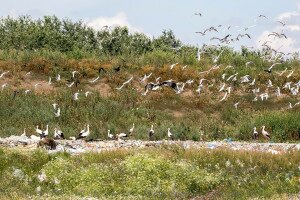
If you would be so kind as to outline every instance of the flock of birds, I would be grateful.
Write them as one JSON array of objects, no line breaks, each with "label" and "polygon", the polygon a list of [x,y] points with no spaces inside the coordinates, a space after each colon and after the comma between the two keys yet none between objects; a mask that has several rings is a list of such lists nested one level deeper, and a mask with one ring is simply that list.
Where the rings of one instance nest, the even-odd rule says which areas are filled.
[{"label": "flock of birds", "polygon": [[[115,139],[119,140],[132,136],[133,133],[135,128],[134,122],[132,126],[127,133],[123,132],[113,135],[109,129],[107,131],[107,139],[113,140]],[[39,129],[39,126],[36,126],[36,132],[41,137],[38,137],[34,135],[31,136],[32,139],[43,139],[48,137],[49,135],[49,127],[50,126],[46,125],[46,129],[44,130]],[[74,140],[83,139],[87,138],[90,134],[89,124],[87,124],[84,129],[82,129],[79,133],[77,137],[70,137],[70,139]],[[53,136],[54,140],[57,140],[66,139],[63,132],[55,127]],[[265,130],[265,126],[262,126],[261,134],[265,139],[270,140],[271,138],[269,133]],[[149,140],[153,140],[154,134],[155,133],[153,123],[148,133]],[[253,139],[257,140],[259,136],[259,132],[258,132],[256,127],[254,127],[253,130]],[[174,136],[169,127],[167,130],[167,135],[168,139],[174,140]],[[22,136],[26,136],[26,129],[24,129]]]},{"label": "flock of birds", "polygon": [[[231,74],[227,70],[236,68],[230,65],[226,66],[222,66],[219,61],[225,50],[222,45],[226,45],[240,40],[245,37],[251,39],[250,33],[240,33],[234,38],[230,33],[223,37],[212,37],[209,41],[218,41],[218,45],[203,45],[203,47],[198,49],[196,56],[199,62],[201,59],[201,54],[208,54],[208,49],[213,48],[219,52],[217,55],[212,55],[212,60],[213,66],[209,69],[205,71],[199,72],[199,83],[194,91],[200,96],[204,95],[206,87],[209,89],[215,87],[220,94],[219,102],[226,101],[233,91],[237,90],[235,86],[237,82],[244,86],[251,89],[254,96],[253,101],[265,101],[272,96],[281,97],[285,92],[289,95],[296,96],[299,94],[300,80],[295,82],[290,80],[293,76],[294,70],[283,69],[285,70],[275,72],[275,76],[281,77],[285,76],[287,81],[283,85],[275,84],[269,79],[264,85],[265,91],[256,84],[256,78],[249,75],[244,75],[240,76],[238,72]],[[142,77],[135,80],[144,85],[144,90],[141,95],[146,96],[149,92],[161,90],[164,86],[170,88],[177,94],[184,93],[186,85],[192,86],[197,80],[191,79],[182,82],[178,82],[172,79],[161,81],[161,77],[152,78],[155,72],[146,74]],[[265,48],[265,54],[260,57],[271,65],[263,71],[266,73],[274,75],[274,68],[279,65],[282,65],[285,57],[291,55],[290,53],[287,54],[271,47],[272,39],[277,38],[288,38],[286,34],[283,32],[271,32],[268,36],[271,40],[263,41],[262,47]],[[219,77],[221,81],[221,85],[216,85],[215,81],[200,77],[210,73],[216,70],[223,70],[224,73]],[[223,31],[230,30],[233,26],[224,27],[220,25],[216,27],[212,26],[202,31],[195,32],[203,36],[207,35],[211,32],[219,32],[222,27]],[[129,136],[134,132],[134,123],[129,132],[124,132],[113,135],[109,129],[107,132],[108,139],[121,139]],[[66,87],[70,88],[77,87],[80,82],[77,76],[81,73],[78,71],[71,71],[71,77]],[[71,137],[73,140],[87,138],[90,134],[90,127],[88,123],[84,129],[80,131],[76,137]],[[41,130],[38,125],[35,129],[40,138],[47,138],[49,134],[49,129],[47,124],[46,129]],[[128,80],[124,81],[121,85],[115,88],[118,91],[122,91],[123,88],[136,79],[132,75]],[[54,130],[54,139],[65,139],[63,131],[56,128]],[[54,111],[54,117],[61,117],[61,110],[58,103],[52,104]],[[270,135],[265,129],[264,125],[261,132],[265,139],[270,139]],[[82,94],[78,91],[73,94],[73,100],[76,101],[80,100],[79,95]],[[300,101],[293,104],[290,101],[287,109],[293,108],[299,105]],[[244,65],[247,69],[256,63],[250,60]],[[87,82],[93,84],[100,80],[100,76],[98,76]],[[149,139],[153,138],[154,134],[153,124],[149,131]],[[11,72],[6,70],[0,74],[0,80]],[[174,139],[169,127],[166,134],[169,139]],[[258,139],[258,133],[255,126],[253,132],[253,138]],[[246,31],[256,26],[256,24],[248,27],[243,28],[238,32]],[[179,63],[170,64],[170,71],[179,66]],[[261,20],[269,19],[263,15],[259,15],[256,21]],[[61,74],[57,74],[54,81],[61,82]],[[241,103],[239,101],[234,103],[233,107],[237,110]],[[43,83],[36,83],[33,90],[36,90]],[[54,79],[49,77],[47,84],[51,85]],[[9,85],[5,82],[1,87],[2,91]],[[112,69],[118,73],[122,67],[117,67]],[[87,90],[84,94],[86,97],[93,93]],[[32,72],[27,72],[24,77],[32,76]],[[26,96],[32,89],[26,89],[24,92]],[[278,21],[282,26],[286,26],[286,22]],[[107,71],[103,68],[100,68],[98,73]],[[189,66],[185,65],[181,69],[184,70]],[[20,92],[14,91],[14,97]],[[194,15],[202,16],[201,12]],[[156,81],[147,81],[151,79]],[[24,128],[24,135],[26,133]]]},{"label": "flock of birds", "polygon": [[[254,24],[250,25],[251,26],[244,27],[229,25],[225,26],[223,25],[213,26],[209,27],[202,31],[196,31],[195,33],[200,35],[201,36],[206,36],[210,33],[219,33],[221,34],[225,32],[228,32],[225,36],[219,37],[214,36],[209,39],[210,42],[214,41],[218,41],[217,47],[219,47],[223,44],[228,45],[235,42],[239,41],[245,37],[245,38],[252,39],[252,37],[249,33],[245,32],[257,26],[258,26],[258,22],[265,20],[269,20],[269,22],[273,22],[267,16],[263,15],[260,15],[254,19]],[[284,32],[284,27],[286,26],[287,22],[278,20],[274,22],[279,24],[282,28],[281,32],[269,32],[267,36],[269,40],[263,41],[259,41],[262,47],[275,53],[282,56],[286,55],[287,56],[293,54],[291,53],[286,54],[278,50],[283,47],[281,47],[278,49],[274,49],[269,45],[273,43],[275,38],[284,39],[288,39],[288,37]],[[236,35],[231,35],[235,32],[231,29],[236,29],[237,27]],[[195,15],[197,15],[201,17],[204,16],[200,13],[195,13]],[[200,54],[198,55],[200,59],[200,56],[201,52],[197,52]],[[255,48],[253,47],[247,47],[253,49]],[[229,31],[233,31],[234,32],[229,32]]]},{"label": "flock of birds", "polygon": [[[133,123],[131,128],[130,128],[128,132],[122,132],[118,134],[113,135],[109,129],[107,131],[107,139],[113,140],[115,139],[119,140],[132,136],[133,133],[135,128],[135,124]],[[49,135],[49,125],[46,125],[46,130],[41,130],[37,125],[35,130],[39,137],[34,135],[30,135],[32,139],[43,139],[48,137]],[[84,128],[78,133],[77,137],[70,137],[71,140],[86,139],[90,134],[90,128],[89,124],[86,124]],[[63,132],[57,128],[56,129],[55,127],[53,136],[54,140],[57,140],[66,139]],[[150,140],[152,140],[154,136],[154,128],[153,123],[148,133],[149,139]],[[170,128],[168,128],[167,135],[168,138],[173,140],[174,139],[173,135],[170,130]],[[24,133],[20,136],[26,136],[26,129],[24,129]]]}]

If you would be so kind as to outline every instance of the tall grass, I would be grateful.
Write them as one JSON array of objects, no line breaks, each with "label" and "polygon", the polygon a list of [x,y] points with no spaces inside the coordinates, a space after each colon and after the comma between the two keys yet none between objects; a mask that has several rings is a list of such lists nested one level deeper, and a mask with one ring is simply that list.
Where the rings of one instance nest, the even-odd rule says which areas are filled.
[{"label": "tall grass", "polygon": [[41,151],[23,152],[1,149],[0,154],[1,161],[0,168],[0,175],[2,180],[0,184],[0,193],[7,199],[24,197],[43,198],[50,196],[54,198],[77,198],[90,197],[106,199],[118,199],[122,197],[126,199],[182,199],[193,198],[226,199],[271,198],[275,196],[281,197],[290,196],[296,197],[300,190],[299,184],[300,172],[299,168],[300,158],[299,152],[292,152],[280,155],[273,155],[268,153],[250,152],[239,152],[228,150],[185,150],[178,146],[165,146],[159,149],[122,150],[99,153],[87,153],[75,156],[71,156],[65,153],[49,154]]}]

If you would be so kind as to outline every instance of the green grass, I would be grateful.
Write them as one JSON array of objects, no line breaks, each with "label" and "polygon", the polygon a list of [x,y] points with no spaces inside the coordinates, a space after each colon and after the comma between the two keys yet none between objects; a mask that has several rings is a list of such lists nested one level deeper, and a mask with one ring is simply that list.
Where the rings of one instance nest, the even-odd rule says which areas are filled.
[{"label": "green grass", "polygon": [[[35,198],[51,196],[52,199],[59,198],[66,199],[70,198],[91,197],[109,199],[186,199],[194,197],[216,199],[247,199],[262,198],[271,199],[276,197],[295,196],[300,192],[300,156],[299,151],[276,155],[268,153],[250,152],[238,152],[230,150],[185,150],[178,146],[164,146],[158,149],[121,150],[99,153],[87,153],[75,156],[71,156],[65,153],[49,154],[40,150],[21,152],[16,150],[0,149],[0,156],[1,160],[0,169],[1,180],[6,180],[0,182],[0,191],[3,198],[7,199],[31,197]],[[39,181],[38,176],[43,173],[47,175],[44,181]],[[35,191],[37,187],[41,188],[40,192]]]}]

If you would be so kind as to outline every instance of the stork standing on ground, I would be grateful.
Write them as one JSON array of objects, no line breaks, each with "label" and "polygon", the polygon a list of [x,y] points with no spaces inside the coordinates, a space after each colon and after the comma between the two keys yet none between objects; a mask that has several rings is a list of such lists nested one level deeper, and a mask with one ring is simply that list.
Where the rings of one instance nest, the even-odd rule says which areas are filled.
[{"label": "stork standing on ground", "polygon": [[149,140],[152,140],[154,135],[154,132],[153,125],[152,123],[151,128],[148,134],[149,138]]},{"label": "stork standing on ground", "polygon": [[24,128],[23,133],[20,135],[23,137],[27,136],[26,135],[26,128]]},{"label": "stork standing on ground", "polygon": [[60,74],[57,74],[56,79],[57,83],[58,82],[62,79],[61,78]]},{"label": "stork standing on ground", "polygon": [[78,92],[74,94],[73,98],[76,102],[79,98],[78,97],[79,93]]},{"label": "stork standing on ground", "polygon": [[42,132],[44,132],[40,129],[39,128],[38,124],[36,127],[36,133],[39,133],[37,134],[42,135]]},{"label": "stork standing on ground", "polygon": [[265,126],[262,126],[262,134],[265,139],[270,140],[270,134],[265,130]]},{"label": "stork standing on ground", "polygon": [[89,123],[88,125],[87,123],[86,129],[84,129],[81,131],[76,139],[81,139],[85,138],[90,135]]},{"label": "stork standing on ground", "polygon": [[169,139],[174,140],[173,134],[171,132],[169,127],[168,130],[167,135]]},{"label": "stork standing on ground", "polygon": [[108,139],[114,139],[114,135],[110,133],[110,130],[108,130],[107,135]]},{"label": "stork standing on ground", "polygon": [[133,133],[135,126],[134,122],[131,129],[130,127],[129,134],[130,135]]},{"label": "stork standing on ground", "polygon": [[48,123],[46,126],[46,129],[41,132],[43,133],[39,136],[42,138],[43,138],[47,137],[49,132],[48,127]]},{"label": "stork standing on ground", "polygon": [[118,133],[120,134],[116,134],[116,137],[118,140],[122,140],[120,139],[124,138],[129,136],[125,133]]},{"label": "stork standing on ground", "polygon": [[54,130],[54,139],[65,139],[64,134],[62,131],[56,128]]},{"label": "stork standing on ground", "polygon": [[255,140],[258,139],[258,130],[257,132],[256,127],[254,127],[253,130],[253,137]]},{"label": "stork standing on ground", "polygon": [[55,111],[58,105],[57,103],[53,103],[52,105],[54,109]]}]

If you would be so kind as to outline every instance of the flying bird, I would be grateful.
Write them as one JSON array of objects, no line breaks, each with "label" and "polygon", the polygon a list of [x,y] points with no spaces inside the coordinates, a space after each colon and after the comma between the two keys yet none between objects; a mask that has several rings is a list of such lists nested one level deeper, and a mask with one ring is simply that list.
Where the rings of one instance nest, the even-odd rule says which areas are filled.
[{"label": "flying bird", "polygon": [[228,92],[226,92],[220,101],[221,102],[225,100],[228,94]]},{"label": "flying bird", "polygon": [[283,26],[287,25],[285,24],[287,23],[280,21],[276,21],[279,23]]},{"label": "flying bird", "polygon": [[120,87],[116,88],[117,90],[121,90],[125,85],[130,83],[132,81],[133,77],[132,75],[132,77],[123,83]]},{"label": "flying bird", "polygon": [[270,68],[263,70],[266,72],[271,73],[272,72],[272,68],[277,65],[281,64],[283,63],[275,63],[273,64],[269,67]]},{"label": "flying bird", "polygon": [[61,111],[59,107],[55,113],[54,111],[55,117],[59,117],[60,115],[60,111]]},{"label": "flying bird", "polygon": [[100,77],[99,76],[94,79],[92,80],[89,80],[90,83],[95,83]]},{"label": "flying bird", "polygon": [[0,78],[5,77],[3,76],[7,74],[8,73],[10,72],[8,71],[4,71],[6,72],[1,73]]},{"label": "flying bird", "polygon": [[67,84],[66,83],[67,87],[69,87],[69,88],[73,86],[75,82],[73,82],[71,83],[69,85]]},{"label": "flying bird", "polygon": [[75,78],[75,74],[80,72],[76,71],[73,71],[71,72],[72,74],[72,78]]}]

